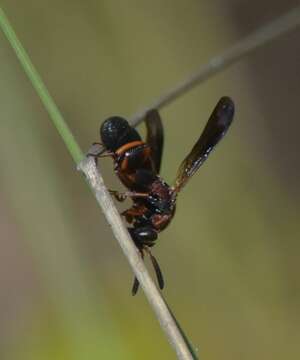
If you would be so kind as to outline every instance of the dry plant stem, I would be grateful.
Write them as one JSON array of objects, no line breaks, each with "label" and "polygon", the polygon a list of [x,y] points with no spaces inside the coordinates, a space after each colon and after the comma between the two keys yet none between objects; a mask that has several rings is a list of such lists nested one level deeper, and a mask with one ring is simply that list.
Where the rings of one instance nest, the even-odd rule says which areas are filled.
[{"label": "dry plant stem", "polygon": [[185,94],[194,87],[231,65],[268,42],[294,29],[300,25],[300,5],[289,12],[263,27],[226,50],[221,54],[212,58],[208,63],[198,69],[198,70],[161,96],[152,102],[149,106],[135,114],[130,122],[132,126],[136,126],[144,119],[147,112],[152,109],[160,109],[165,106],[174,101],[181,96]]},{"label": "dry plant stem", "polygon": [[131,238],[109,193],[106,188],[102,177],[97,169],[94,159],[90,157],[85,159],[78,165],[78,169],[84,173],[89,184],[107,220],[110,225],[114,235],[119,243],[133,270],[135,275],[139,281],[142,288],[161,325],[167,336],[170,343],[175,350],[179,359],[195,359],[195,355],[192,354],[174,319],[160,293],[151,278],[140,256],[138,251]]},{"label": "dry plant stem", "polygon": [[[83,160],[78,167],[85,173],[89,183],[108,221],[111,226],[115,236],[119,242],[144,290],[148,299],[158,318],[162,327],[167,334],[170,342],[174,348],[177,354],[179,359],[196,359],[197,357],[189,347],[188,340],[184,341],[183,333],[178,324],[176,326],[176,319],[172,316],[160,294],[148,274],[146,269],[137,252],[137,250],[131,239],[105,186],[102,179],[95,166],[94,160],[90,158]],[[23,68],[48,112],[50,118],[59,132],[75,162],[78,163],[83,157],[81,150],[48,91],[13,29],[0,6],[0,26],[14,50]]]}]

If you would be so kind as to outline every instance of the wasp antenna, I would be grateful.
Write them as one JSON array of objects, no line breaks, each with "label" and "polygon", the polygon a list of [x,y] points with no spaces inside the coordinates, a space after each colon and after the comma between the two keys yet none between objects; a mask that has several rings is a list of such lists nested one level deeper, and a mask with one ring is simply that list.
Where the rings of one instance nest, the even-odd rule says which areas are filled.
[{"label": "wasp antenna", "polygon": [[147,251],[149,255],[153,266],[155,271],[158,283],[161,290],[164,288],[164,279],[162,273],[162,272],[158,263],[156,259],[152,254],[149,248],[147,248]]}]

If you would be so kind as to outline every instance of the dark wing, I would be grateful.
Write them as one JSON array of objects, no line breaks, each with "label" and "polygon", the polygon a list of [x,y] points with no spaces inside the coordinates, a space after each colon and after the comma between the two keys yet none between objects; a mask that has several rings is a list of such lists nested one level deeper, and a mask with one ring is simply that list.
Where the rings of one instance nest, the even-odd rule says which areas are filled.
[{"label": "dark wing", "polygon": [[155,169],[158,174],[160,171],[161,163],[163,148],[164,137],[163,132],[163,127],[161,119],[159,114],[157,110],[154,109],[149,111],[146,115],[145,121],[147,130],[147,134],[146,143],[150,146],[152,153],[152,157],[154,164]]},{"label": "dark wing", "polygon": [[177,174],[174,189],[175,192],[179,192],[186,183],[189,178],[195,173],[204,162],[217,143],[220,141],[227,131],[233,119],[234,113],[234,102],[228,97],[222,97],[217,104],[212,113],[200,137],[188,155],[181,164]]}]

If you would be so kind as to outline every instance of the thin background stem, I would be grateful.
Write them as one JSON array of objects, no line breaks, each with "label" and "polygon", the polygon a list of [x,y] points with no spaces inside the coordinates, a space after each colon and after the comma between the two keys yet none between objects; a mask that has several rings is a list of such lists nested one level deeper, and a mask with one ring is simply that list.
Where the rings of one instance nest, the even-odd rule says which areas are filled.
[{"label": "thin background stem", "polygon": [[[171,344],[175,350],[179,359],[197,359],[195,354],[185,338],[178,324],[149,275],[140,257],[116,208],[92,159],[83,159],[83,154],[66,123],[34,67],[3,12],[0,7],[0,25],[8,40],[13,48],[32,84],[43,103],[51,119],[61,136],[75,162],[79,163],[78,168],[83,171],[92,190],[112,230],[142,287],[148,300],[154,311]],[[208,63],[175,87],[156,100],[148,107],[136,114],[133,118],[131,124],[136,125],[142,121],[147,111],[152,108],[159,109],[173,101],[187,92],[197,85],[269,41],[291,30],[300,24],[300,6],[284,15],[233,46],[220,55],[215,57]]]},{"label": "thin background stem", "polygon": [[174,101],[181,96],[185,94],[196,86],[220,72],[231,65],[235,63],[245,56],[274,39],[296,28],[300,23],[300,5],[292,10],[261,28],[247,37],[241,40],[231,47],[226,50],[222,53],[214,57],[206,64],[201,67],[185,79],[153,101],[150,105],[133,115],[130,122],[132,126],[136,126],[144,119],[147,112],[152,109],[160,109]]}]

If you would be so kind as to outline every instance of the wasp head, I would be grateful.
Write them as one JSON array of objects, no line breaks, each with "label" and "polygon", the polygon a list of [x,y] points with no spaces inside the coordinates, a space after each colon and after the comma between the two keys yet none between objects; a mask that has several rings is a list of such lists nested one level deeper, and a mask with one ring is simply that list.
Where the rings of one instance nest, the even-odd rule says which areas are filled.
[{"label": "wasp head", "polygon": [[123,145],[133,141],[140,141],[141,138],[137,131],[132,127],[129,124],[124,118],[118,116],[114,116],[105,120],[101,126],[100,131],[100,135],[102,142],[106,149],[114,152]]}]

